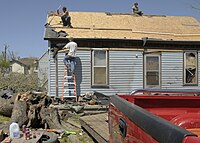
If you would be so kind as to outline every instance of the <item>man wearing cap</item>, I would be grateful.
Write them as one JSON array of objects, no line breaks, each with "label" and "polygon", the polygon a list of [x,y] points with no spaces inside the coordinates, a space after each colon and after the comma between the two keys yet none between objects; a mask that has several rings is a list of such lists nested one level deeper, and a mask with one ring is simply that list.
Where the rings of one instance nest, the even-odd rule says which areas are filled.
[{"label": "man wearing cap", "polygon": [[132,8],[132,12],[135,14],[137,14],[141,16],[143,15],[142,11],[139,10],[138,3],[134,3],[134,6]]},{"label": "man wearing cap", "polygon": [[70,64],[70,68],[73,76],[74,72],[75,62],[75,60],[77,48],[77,43],[73,41],[73,37],[70,37],[69,39],[69,43],[67,43],[64,47],[64,49],[68,49],[68,53],[66,53],[64,60],[63,59],[65,65],[66,65],[68,68]]}]

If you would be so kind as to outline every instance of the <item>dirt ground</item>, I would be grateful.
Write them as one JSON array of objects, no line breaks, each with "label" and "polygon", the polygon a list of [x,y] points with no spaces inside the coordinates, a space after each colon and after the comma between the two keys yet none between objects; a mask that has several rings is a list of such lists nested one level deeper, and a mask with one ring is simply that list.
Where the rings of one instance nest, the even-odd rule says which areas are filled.
[{"label": "dirt ground", "polygon": [[[63,133],[62,138],[58,137],[60,142],[61,143],[95,143],[95,142],[87,133],[87,132],[80,128],[78,128],[74,126],[73,125],[68,123],[66,119],[64,122],[65,122],[68,128],[67,132],[69,132],[68,134],[64,134]],[[76,122],[76,126],[79,125],[80,127],[79,117],[81,116],[75,115],[73,116],[71,116],[70,120],[74,122],[75,124]],[[8,117],[0,116],[0,124],[2,124],[6,122],[10,121],[10,118]],[[71,131],[71,135],[70,133]]]}]

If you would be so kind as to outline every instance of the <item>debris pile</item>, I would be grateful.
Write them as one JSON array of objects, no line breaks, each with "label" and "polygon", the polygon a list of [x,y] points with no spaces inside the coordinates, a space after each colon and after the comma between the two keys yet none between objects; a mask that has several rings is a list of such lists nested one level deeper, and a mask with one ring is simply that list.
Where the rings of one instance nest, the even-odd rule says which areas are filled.
[{"label": "debris pile", "polygon": [[95,92],[97,91],[93,92],[88,92],[79,97],[79,102],[86,104],[93,105],[107,105],[109,101],[109,97],[99,92]]},{"label": "debris pile", "polygon": [[[60,134],[58,135],[60,138],[67,137],[65,136],[74,138],[74,134],[79,137],[86,136],[86,140],[90,140],[88,135],[85,135],[80,124],[79,118],[84,115],[88,115],[103,113],[107,112],[107,105],[109,101],[109,97],[108,97],[101,93],[97,92],[89,92],[81,96],[78,102],[74,102],[73,100],[67,100],[63,101],[59,98],[51,97],[47,96],[47,92],[29,91],[25,92],[15,93],[11,90],[5,90],[1,92],[0,101],[0,107],[1,109],[0,114],[2,115],[11,116],[11,121],[7,123],[2,125],[0,123],[0,129],[6,132],[8,132],[9,125],[14,121],[18,123],[20,128],[25,125],[27,128],[36,129],[48,130],[48,132],[55,130],[54,134],[55,133]],[[63,133],[57,133],[57,131],[62,129]]]},{"label": "debris pile", "polygon": [[1,90],[0,93],[0,97],[6,99],[8,99],[12,97],[15,93],[14,94],[15,91],[11,88],[12,89]]}]

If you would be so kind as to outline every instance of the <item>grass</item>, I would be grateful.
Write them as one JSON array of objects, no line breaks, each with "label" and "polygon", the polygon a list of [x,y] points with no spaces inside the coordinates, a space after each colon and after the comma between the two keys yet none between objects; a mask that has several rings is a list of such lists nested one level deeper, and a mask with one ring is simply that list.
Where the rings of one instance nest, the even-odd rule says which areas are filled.
[{"label": "grass", "polygon": [[[91,137],[89,137],[87,133],[82,134],[84,135],[77,135],[79,134],[76,135],[77,139],[76,141],[79,140],[79,142],[83,143],[87,143],[90,142],[90,143],[94,142]],[[74,142],[73,138],[68,137],[71,135],[67,136],[69,135],[65,135],[61,138],[63,139],[59,139],[60,143],[74,143],[75,141]]]},{"label": "grass", "polygon": [[0,114],[0,121],[1,123],[9,121],[11,119],[9,117],[1,116]]},{"label": "grass", "polygon": [[88,134],[82,134],[84,135],[80,137],[79,140],[80,142],[84,143],[93,142],[92,138],[87,135]]}]

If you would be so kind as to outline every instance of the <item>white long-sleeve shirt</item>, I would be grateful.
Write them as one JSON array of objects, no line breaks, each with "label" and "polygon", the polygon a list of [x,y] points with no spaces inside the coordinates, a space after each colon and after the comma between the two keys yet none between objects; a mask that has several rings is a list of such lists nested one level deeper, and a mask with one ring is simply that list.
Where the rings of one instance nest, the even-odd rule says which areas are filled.
[{"label": "white long-sleeve shirt", "polygon": [[64,48],[70,49],[69,50],[68,55],[72,57],[75,57],[76,55],[77,45],[78,44],[72,41],[68,43],[67,43]]}]

